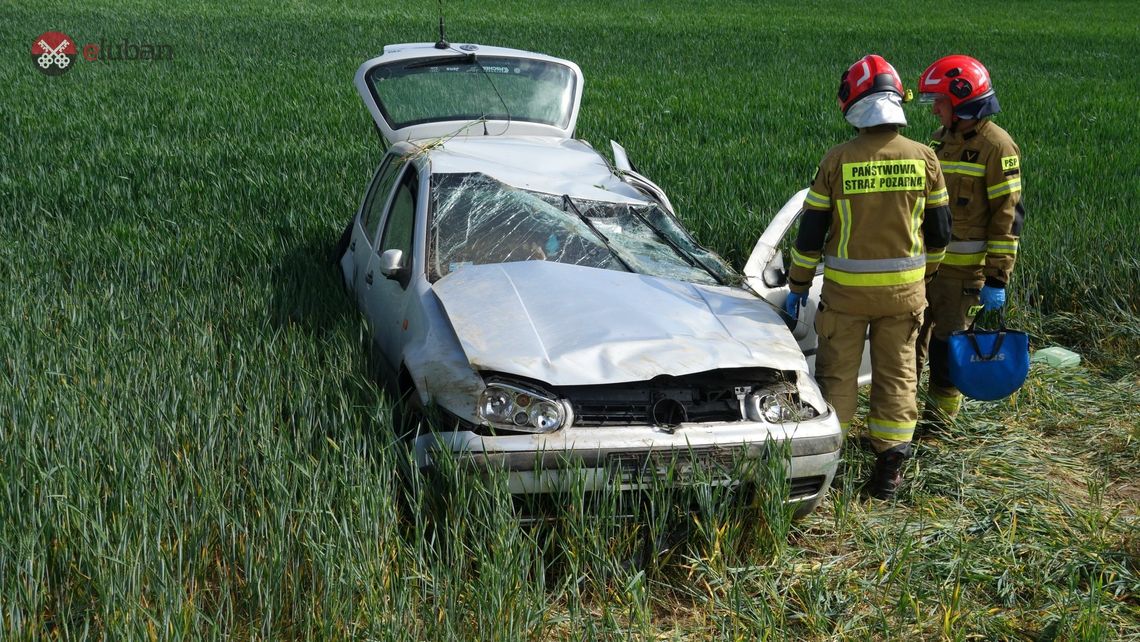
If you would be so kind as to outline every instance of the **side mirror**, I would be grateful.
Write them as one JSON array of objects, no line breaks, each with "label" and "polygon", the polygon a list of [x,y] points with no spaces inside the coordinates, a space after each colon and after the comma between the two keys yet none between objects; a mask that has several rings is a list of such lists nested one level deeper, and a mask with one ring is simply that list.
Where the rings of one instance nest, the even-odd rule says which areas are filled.
[{"label": "side mirror", "polygon": [[403,260],[403,251],[399,249],[390,249],[383,252],[380,257],[379,264],[379,270],[382,275],[389,279],[399,279],[404,271]]},{"label": "side mirror", "polygon": [[771,288],[778,288],[787,285],[787,276],[784,267],[782,253],[778,248],[771,260],[762,272],[762,280],[765,286]]}]

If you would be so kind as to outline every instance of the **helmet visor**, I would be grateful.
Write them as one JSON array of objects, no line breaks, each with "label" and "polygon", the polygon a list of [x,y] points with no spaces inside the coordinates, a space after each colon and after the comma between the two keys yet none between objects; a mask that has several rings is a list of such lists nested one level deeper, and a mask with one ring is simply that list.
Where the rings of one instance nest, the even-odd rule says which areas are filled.
[{"label": "helmet visor", "polygon": [[919,94],[918,102],[921,104],[932,104],[943,94],[923,92]]}]

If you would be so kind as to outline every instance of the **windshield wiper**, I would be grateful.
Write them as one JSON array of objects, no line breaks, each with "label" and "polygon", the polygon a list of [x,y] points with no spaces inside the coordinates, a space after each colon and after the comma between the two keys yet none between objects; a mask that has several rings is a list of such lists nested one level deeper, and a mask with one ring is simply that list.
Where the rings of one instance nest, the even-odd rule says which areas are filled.
[{"label": "windshield wiper", "polygon": [[692,267],[699,267],[711,276],[719,285],[725,285],[724,280],[716,273],[701,261],[687,253],[683,248],[656,226],[645,216],[634,207],[629,207],[629,210],[648,227],[678,255],[688,263]]},{"label": "windshield wiper", "polygon": [[602,242],[616,260],[629,272],[636,272],[617,252],[613,247],[608,238],[596,228],[593,222],[581,212],[568,194],[562,196],[564,208],[568,206],[578,217]]}]

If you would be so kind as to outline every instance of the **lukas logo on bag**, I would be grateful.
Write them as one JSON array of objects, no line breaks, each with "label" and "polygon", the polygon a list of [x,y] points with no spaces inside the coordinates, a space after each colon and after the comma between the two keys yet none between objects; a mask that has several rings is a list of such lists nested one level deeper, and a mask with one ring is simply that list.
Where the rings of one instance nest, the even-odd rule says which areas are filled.
[{"label": "lukas logo on bag", "polygon": [[971,363],[979,363],[991,361],[1004,361],[1006,358],[1006,354],[1000,352],[989,358],[982,357],[975,353],[970,355],[969,359]]}]

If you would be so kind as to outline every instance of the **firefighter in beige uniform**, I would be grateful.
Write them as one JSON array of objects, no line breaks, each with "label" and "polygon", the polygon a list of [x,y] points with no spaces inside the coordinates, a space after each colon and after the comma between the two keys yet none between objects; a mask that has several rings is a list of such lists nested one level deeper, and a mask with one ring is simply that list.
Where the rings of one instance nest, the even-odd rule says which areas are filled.
[{"label": "firefighter in beige uniform", "polygon": [[935,62],[920,76],[920,100],[932,103],[932,110],[942,123],[931,144],[940,161],[947,183],[953,217],[952,238],[940,271],[926,289],[929,304],[916,349],[918,374],[927,360],[931,371],[927,406],[923,414],[924,425],[943,427],[957,415],[963,398],[949,377],[948,340],[952,332],[967,328],[980,307],[999,310],[1005,304],[1005,289],[1014,265],[1024,214],[1021,202],[1020,150],[1009,135],[987,118],[1000,110],[987,69],[978,61],[965,55],[950,55]]},{"label": "firefighter in beige uniform", "polygon": [[943,177],[933,151],[898,134],[898,128],[905,125],[902,83],[891,64],[875,54],[857,61],[842,77],[838,97],[845,119],[859,130],[857,137],[830,150],[821,162],[807,196],[789,271],[790,292],[784,308],[796,317],[822,257],[824,280],[816,326],[819,339],[815,376],[846,432],[856,410],[858,372],[869,328],[873,380],[867,425],[871,442],[878,455],[868,491],[879,499],[893,497],[902,480],[901,471],[918,417],[914,346],[926,307],[924,278],[936,271],[949,238],[950,216]]}]

